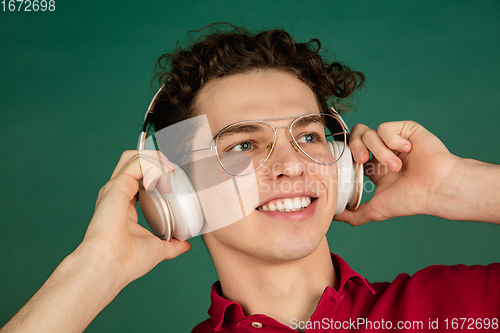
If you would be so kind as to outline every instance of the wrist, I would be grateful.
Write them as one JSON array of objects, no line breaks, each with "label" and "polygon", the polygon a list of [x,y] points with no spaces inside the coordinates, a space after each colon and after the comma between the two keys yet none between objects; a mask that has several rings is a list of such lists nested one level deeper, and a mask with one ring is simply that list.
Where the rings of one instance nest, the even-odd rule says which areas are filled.
[{"label": "wrist", "polygon": [[432,181],[428,195],[428,211],[423,213],[426,214],[441,217],[447,219],[456,219],[456,211],[457,207],[460,203],[460,193],[461,183],[465,176],[465,169],[466,159],[461,158],[451,154],[436,166],[436,170]]},{"label": "wrist", "polygon": [[432,203],[432,214],[450,220],[462,220],[498,223],[498,216],[500,216],[500,209],[497,200],[500,196],[500,190],[497,185],[500,181],[500,169],[498,166],[471,159],[455,157],[455,161],[450,169],[448,174],[439,184],[434,190],[434,194],[430,196]]},{"label": "wrist", "polygon": [[65,258],[63,262],[69,267],[71,267],[88,277],[90,282],[94,281],[101,285],[106,292],[111,297],[110,301],[131,281],[128,281],[122,265],[120,265],[114,256],[103,251],[93,249],[93,247],[83,242],[75,251]]},{"label": "wrist", "polygon": [[84,247],[79,246],[76,250],[65,258],[57,267],[50,277],[31,299],[5,326],[6,331],[51,333],[58,332],[82,332],[101,310],[109,304],[125,285],[119,274],[114,274],[111,261],[106,264],[104,257],[91,256]]}]

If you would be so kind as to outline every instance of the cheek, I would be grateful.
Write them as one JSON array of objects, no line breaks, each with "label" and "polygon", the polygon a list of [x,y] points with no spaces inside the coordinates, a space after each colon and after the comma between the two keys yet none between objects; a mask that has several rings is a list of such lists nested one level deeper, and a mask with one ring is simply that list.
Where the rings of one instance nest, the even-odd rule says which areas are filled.
[{"label": "cheek", "polygon": [[338,181],[337,167],[336,164],[330,165],[323,165],[316,163],[311,164],[307,165],[307,174],[306,172],[307,185],[310,189],[314,189],[315,192],[320,196],[337,197]]},{"label": "cheek", "polygon": [[271,169],[267,166],[263,165],[254,173],[259,195],[261,198],[269,194],[273,191],[273,187],[277,187],[273,185],[273,181],[271,181],[270,176]]},{"label": "cheek", "polygon": [[228,248],[251,248],[254,246],[258,246],[258,240],[262,238],[260,236],[269,234],[268,230],[263,231],[258,225],[258,221],[255,217],[255,214],[249,214],[242,219],[236,222],[206,234],[203,236],[209,248],[212,247],[222,246]]},{"label": "cheek", "polygon": [[296,179],[288,179],[277,181],[273,181],[270,177],[273,171],[269,167],[264,165],[255,172],[255,179],[260,197],[275,193],[284,193],[292,191],[302,190],[306,189],[312,191],[320,196],[327,196],[329,200],[336,200],[338,192],[338,182],[337,165],[324,165],[312,162],[310,163],[305,163],[304,176]]},{"label": "cheek", "polygon": [[337,165],[335,164],[331,166],[330,167],[329,172],[327,176],[328,182],[327,196],[328,208],[328,213],[331,218],[333,218],[338,198],[338,175],[337,170],[338,172]]}]

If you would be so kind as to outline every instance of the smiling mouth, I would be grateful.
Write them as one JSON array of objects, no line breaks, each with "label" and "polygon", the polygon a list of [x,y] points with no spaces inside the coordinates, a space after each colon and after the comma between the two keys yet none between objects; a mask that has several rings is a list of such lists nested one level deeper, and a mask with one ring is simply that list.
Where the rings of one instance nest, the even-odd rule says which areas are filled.
[{"label": "smiling mouth", "polygon": [[294,212],[303,210],[307,208],[316,198],[307,197],[303,196],[299,196],[297,197],[276,199],[268,202],[265,204],[256,208],[257,210],[262,211],[268,211],[289,212]]}]

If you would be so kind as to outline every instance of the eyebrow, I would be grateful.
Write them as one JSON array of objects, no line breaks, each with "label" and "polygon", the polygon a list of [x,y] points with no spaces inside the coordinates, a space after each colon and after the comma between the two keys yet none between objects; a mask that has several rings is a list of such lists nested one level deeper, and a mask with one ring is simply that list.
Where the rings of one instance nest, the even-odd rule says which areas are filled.
[{"label": "eyebrow", "polygon": [[[299,119],[296,123],[298,126],[302,126],[305,127],[312,123],[320,123],[326,127],[328,127],[328,125],[326,119],[330,119],[331,118],[326,118],[320,115],[316,116],[312,116]],[[327,134],[325,133],[326,136],[335,136],[346,133],[342,130],[344,129],[340,127],[341,131],[334,133]],[[342,127],[340,124],[332,124],[335,125]]]},{"label": "eyebrow", "polygon": [[255,124],[239,124],[228,127],[230,128],[224,129],[224,130],[213,137],[214,143],[218,137],[219,140],[220,139],[239,133],[256,133],[260,131],[261,131],[262,126],[261,124],[257,124],[253,123]]},{"label": "eyebrow", "polygon": [[297,120],[295,124],[298,126],[306,126],[312,123],[314,123],[318,122],[324,124],[325,124],[324,118],[320,116],[310,116],[302,118],[298,120]]}]

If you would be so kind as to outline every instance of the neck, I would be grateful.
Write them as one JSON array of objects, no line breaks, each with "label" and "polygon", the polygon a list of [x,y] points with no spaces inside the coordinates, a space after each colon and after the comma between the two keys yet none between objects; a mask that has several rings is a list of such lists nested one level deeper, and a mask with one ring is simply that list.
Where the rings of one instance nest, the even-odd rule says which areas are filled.
[{"label": "neck", "polygon": [[331,258],[326,237],[324,237],[317,249],[312,253],[300,259],[272,262],[252,257],[240,252],[225,253],[220,256],[213,257],[220,281],[224,297],[239,303],[246,315],[259,314],[265,314],[290,327],[292,317],[300,321],[308,321],[317,306],[325,288],[329,286],[337,288],[337,279]]}]

